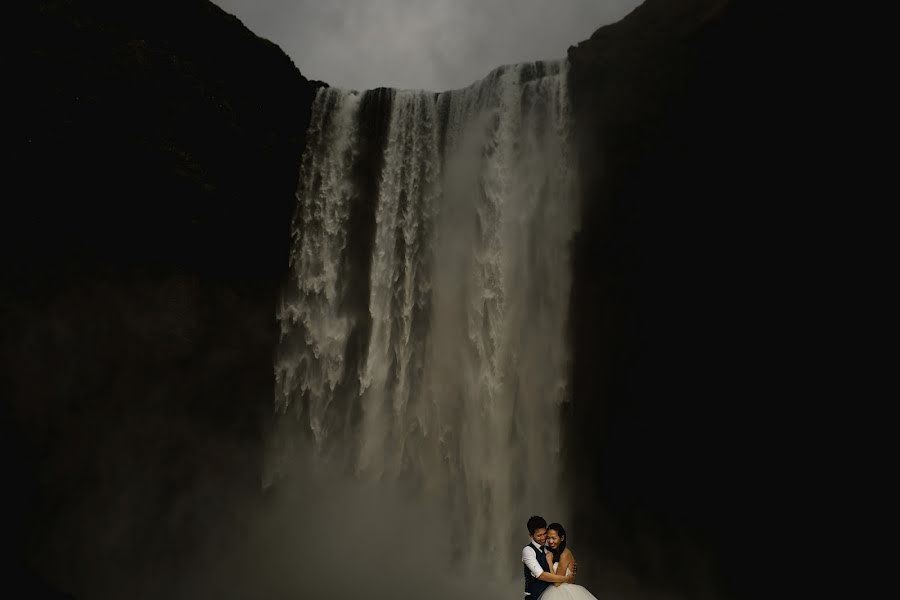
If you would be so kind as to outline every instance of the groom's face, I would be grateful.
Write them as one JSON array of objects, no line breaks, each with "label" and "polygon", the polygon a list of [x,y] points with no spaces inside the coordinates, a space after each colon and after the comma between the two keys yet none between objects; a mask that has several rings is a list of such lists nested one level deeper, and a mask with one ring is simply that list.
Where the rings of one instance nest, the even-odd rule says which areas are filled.
[{"label": "groom's face", "polygon": [[533,540],[540,545],[544,545],[547,536],[547,532],[546,528],[538,528],[533,534]]}]

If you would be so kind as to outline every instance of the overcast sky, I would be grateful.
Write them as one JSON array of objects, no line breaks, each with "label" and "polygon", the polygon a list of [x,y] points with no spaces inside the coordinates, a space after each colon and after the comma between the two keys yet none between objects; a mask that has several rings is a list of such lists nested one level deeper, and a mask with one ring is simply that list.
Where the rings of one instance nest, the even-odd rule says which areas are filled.
[{"label": "overcast sky", "polygon": [[334,86],[361,90],[381,86],[439,91],[463,87],[481,78],[496,66],[530,60],[563,58],[569,46],[588,38],[598,27],[621,19],[643,0],[212,0],[217,4],[240,19],[253,32],[278,44],[291,58],[306,78],[322,80]]}]

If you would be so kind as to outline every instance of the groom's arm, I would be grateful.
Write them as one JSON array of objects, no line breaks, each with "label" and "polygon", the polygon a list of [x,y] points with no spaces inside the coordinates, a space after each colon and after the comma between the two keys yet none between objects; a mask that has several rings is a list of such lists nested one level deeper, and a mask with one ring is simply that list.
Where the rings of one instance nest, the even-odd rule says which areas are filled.
[{"label": "groom's arm", "polygon": [[574,582],[574,576],[564,576],[553,574],[549,572],[543,571],[537,579],[550,583],[570,583]]},{"label": "groom's arm", "polygon": [[532,548],[526,547],[523,551],[522,559],[526,566],[534,577],[539,580],[550,583],[566,583],[574,581],[575,578],[563,576],[553,574],[544,570],[538,562],[536,558],[536,554]]}]

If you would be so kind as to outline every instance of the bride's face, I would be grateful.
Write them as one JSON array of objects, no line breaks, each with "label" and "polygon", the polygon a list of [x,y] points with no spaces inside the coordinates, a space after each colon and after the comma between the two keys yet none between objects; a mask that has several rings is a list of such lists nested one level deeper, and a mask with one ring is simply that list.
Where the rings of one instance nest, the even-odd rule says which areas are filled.
[{"label": "bride's face", "polygon": [[557,549],[562,539],[557,531],[551,529],[547,530],[546,544],[553,550]]}]

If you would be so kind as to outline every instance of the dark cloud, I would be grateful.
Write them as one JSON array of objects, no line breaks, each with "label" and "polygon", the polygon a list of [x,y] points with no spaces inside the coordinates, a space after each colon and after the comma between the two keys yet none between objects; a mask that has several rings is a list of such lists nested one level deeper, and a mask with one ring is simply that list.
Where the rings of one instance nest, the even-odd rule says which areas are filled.
[{"label": "dark cloud", "polygon": [[435,0],[216,0],[217,5],[237,16],[254,32],[278,44],[294,61],[304,75],[341,87],[363,89],[381,86],[437,90],[459,88],[479,79],[496,66],[532,60],[563,58],[568,47],[588,37],[597,28],[622,18],[643,0]]}]

